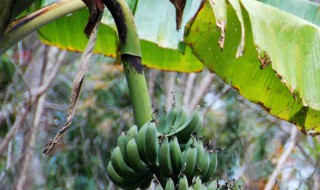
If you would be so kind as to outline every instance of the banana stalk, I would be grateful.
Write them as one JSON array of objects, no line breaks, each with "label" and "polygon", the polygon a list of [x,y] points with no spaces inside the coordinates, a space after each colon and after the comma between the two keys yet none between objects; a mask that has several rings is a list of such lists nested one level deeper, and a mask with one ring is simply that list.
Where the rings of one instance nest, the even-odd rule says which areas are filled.
[{"label": "banana stalk", "polygon": [[143,67],[141,61],[141,56],[139,40],[134,22],[133,16],[125,0],[102,0],[111,13],[115,21],[117,28],[120,40],[120,51],[123,65],[129,89],[130,96],[132,104],[135,121],[136,125],[140,127],[145,123],[152,120],[152,114],[151,105],[148,93],[147,86],[145,78],[143,71]]}]

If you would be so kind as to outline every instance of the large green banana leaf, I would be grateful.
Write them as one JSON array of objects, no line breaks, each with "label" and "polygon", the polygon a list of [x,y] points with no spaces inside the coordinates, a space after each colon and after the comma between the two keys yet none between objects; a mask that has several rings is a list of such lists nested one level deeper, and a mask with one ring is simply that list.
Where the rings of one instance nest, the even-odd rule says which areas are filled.
[{"label": "large green banana leaf", "polygon": [[[229,0],[230,4],[215,4],[214,10],[208,2],[201,8],[194,20],[189,23],[186,30],[185,42],[192,48],[195,55],[210,69],[215,72],[227,82],[231,84],[238,89],[241,94],[248,99],[261,105],[274,115],[296,124],[306,131],[320,131],[320,92],[319,88],[320,84],[320,32],[319,28],[311,23],[267,5],[255,1],[245,0],[240,1],[236,0]],[[226,23],[224,44],[223,51],[219,46],[218,42],[221,38],[221,32],[216,26],[217,21]],[[244,51],[243,55],[237,58],[237,54],[244,44]],[[215,9],[220,9],[220,13],[213,13]],[[243,38],[245,43],[240,43]],[[262,66],[262,63],[267,64],[271,64]]]},{"label": "large green banana leaf", "polygon": [[[143,64],[151,68],[188,72],[201,71],[204,65],[191,53],[191,49],[182,43],[183,37],[183,31],[176,31],[175,20],[175,10],[173,5],[168,1],[146,0],[141,0],[137,1],[129,1],[130,5],[133,10],[140,39]],[[76,12],[52,22],[39,30],[40,38],[42,42],[60,47],[60,48],[75,51],[83,51],[88,40],[83,33],[89,14],[85,8]],[[113,57],[117,57],[118,39],[115,25],[109,13],[106,12],[99,28],[98,36],[96,44],[95,53],[98,53]],[[195,0],[187,3],[184,24],[188,21],[198,9],[200,1]]]},{"label": "large green banana leaf", "polygon": [[[253,0],[230,0],[208,1],[197,11],[200,0],[188,0],[183,19],[183,27],[196,12],[195,17],[189,22],[185,30],[175,31],[175,9],[169,1],[147,0],[141,0],[137,1],[129,0],[130,5],[135,17],[141,44],[143,63],[148,67],[166,70],[171,70],[183,72],[192,72],[202,70],[204,65],[217,74],[228,83],[232,84],[246,98],[261,105],[274,115],[298,125],[302,131],[313,131],[320,132],[320,85],[320,79],[319,10],[318,5],[302,0],[259,0],[265,3]],[[42,28],[39,32],[40,39],[45,43],[75,51],[83,51],[87,40],[83,32],[89,13],[84,9],[55,21]],[[118,41],[116,30],[111,17],[106,12],[99,32],[95,52],[114,57],[117,55]]]}]

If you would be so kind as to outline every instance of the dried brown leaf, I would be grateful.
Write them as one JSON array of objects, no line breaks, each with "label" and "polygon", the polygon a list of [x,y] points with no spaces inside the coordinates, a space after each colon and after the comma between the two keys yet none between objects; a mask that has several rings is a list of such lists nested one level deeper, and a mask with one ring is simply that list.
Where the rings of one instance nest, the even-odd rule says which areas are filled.
[{"label": "dried brown leaf", "polygon": [[183,15],[183,12],[186,4],[186,0],[170,0],[171,3],[175,6],[176,12],[176,28],[178,31],[181,27]]}]

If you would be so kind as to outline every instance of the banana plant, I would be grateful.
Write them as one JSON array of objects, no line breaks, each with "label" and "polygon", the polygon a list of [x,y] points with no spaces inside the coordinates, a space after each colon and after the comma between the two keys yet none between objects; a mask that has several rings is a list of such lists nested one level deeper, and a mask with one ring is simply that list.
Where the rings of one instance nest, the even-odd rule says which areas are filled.
[{"label": "banana plant", "polygon": [[[297,125],[302,132],[314,136],[320,133],[320,92],[317,88],[320,84],[319,55],[320,32],[319,23],[318,5],[304,0],[285,1],[271,0],[231,0],[211,1],[190,0],[185,3],[182,19],[180,17],[181,27],[177,32],[175,7],[170,1],[144,0],[128,0],[127,2],[134,17],[140,44],[142,61],[143,65],[152,68],[182,72],[198,72],[206,67],[237,89],[242,96],[262,106],[270,113],[274,115]],[[40,40],[44,43],[73,51],[83,51],[87,40],[86,35],[82,32],[85,27],[89,14],[81,0],[61,0],[54,4],[43,7],[27,16],[17,20],[0,15],[1,28],[0,55],[18,41],[33,31],[38,31]],[[102,20],[96,45],[95,52],[117,58],[119,45],[124,43],[119,40],[115,24],[110,13],[106,11]],[[1,8],[5,7],[11,5],[3,4]],[[46,0],[41,2],[46,5]]]}]

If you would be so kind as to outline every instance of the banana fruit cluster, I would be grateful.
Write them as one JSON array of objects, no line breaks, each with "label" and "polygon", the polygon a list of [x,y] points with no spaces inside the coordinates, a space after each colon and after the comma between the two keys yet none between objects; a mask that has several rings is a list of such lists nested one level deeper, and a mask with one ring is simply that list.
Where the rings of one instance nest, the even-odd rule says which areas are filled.
[{"label": "banana fruit cluster", "polygon": [[191,136],[196,134],[200,132],[202,128],[203,124],[203,116],[200,112],[200,107],[198,106],[193,112],[189,118],[186,111],[183,107],[176,108],[176,107],[171,109],[167,114],[168,115],[163,114],[160,118],[158,124],[157,131],[161,134],[169,136],[167,137],[175,136],[178,138],[179,144],[183,145],[187,143],[191,137]]},{"label": "banana fruit cluster", "polygon": [[[134,125],[126,132],[122,132],[118,139],[116,148],[112,152],[110,161],[107,167],[107,172],[110,179],[114,184],[123,189],[135,189],[139,188],[141,189],[145,189],[149,187],[153,178],[153,173],[151,169],[141,158],[139,151],[141,145],[138,146],[138,134],[140,138],[139,143],[141,143],[141,134],[138,133],[138,127]],[[150,127],[150,129],[154,128],[155,127]],[[152,123],[147,123],[150,124],[152,125]]]},{"label": "banana fruit cluster", "polygon": [[[181,152],[178,142],[177,137],[173,136],[169,143],[166,136],[164,136],[159,150],[159,154],[164,154],[161,156],[159,155],[160,178],[162,182],[165,182],[164,189],[167,190],[173,190],[177,189],[181,190],[194,189],[204,189],[205,184],[210,181],[211,181],[217,167],[217,155],[214,151],[205,149],[202,141],[197,139],[196,137],[192,137],[187,144],[185,150]],[[160,151],[163,149],[169,149],[169,151],[164,151]],[[168,147],[170,148],[163,148]]]},{"label": "banana fruit cluster", "polygon": [[118,139],[116,148],[112,151],[111,160],[108,165],[107,170],[110,179],[119,187],[125,189],[137,189],[135,188],[145,189],[149,187],[154,177],[160,183],[163,188],[172,190],[177,189],[187,189],[191,188],[196,189],[194,184],[202,183],[196,187],[205,186],[204,184],[212,180],[212,177],[215,172],[217,165],[217,156],[216,152],[205,147],[202,141],[196,136],[202,128],[203,122],[203,118],[198,107],[188,118],[186,111],[182,108],[173,108],[165,115],[160,118],[157,127],[155,122],[148,122],[142,126],[139,131],[137,126],[133,126],[126,132],[122,132]]}]

